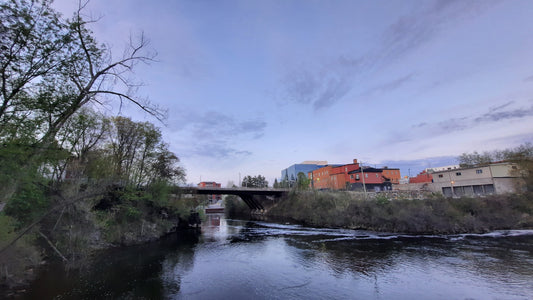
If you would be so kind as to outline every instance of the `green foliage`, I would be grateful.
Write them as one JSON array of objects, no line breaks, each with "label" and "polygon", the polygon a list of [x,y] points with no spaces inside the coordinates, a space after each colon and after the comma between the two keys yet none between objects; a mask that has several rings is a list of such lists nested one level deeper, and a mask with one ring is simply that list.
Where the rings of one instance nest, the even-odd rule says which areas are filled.
[{"label": "green foliage", "polygon": [[273,188],[280,188],[280,184],[278,182],[276,177],[275,180],[273,184]]},{"label": "green foliage", "polygon": [[5,213],[0,213],[0,248],[1,248],[7,244],[15,238],[15,228],[16,230],[17,221],[13,218],[4,214]]},{"label": "green foliage", "polygon": [[[18,221],[18,226],[19,228],[30,223],[42,214],[48,208],[49,204],[48,198],[43,187],[43,181],[34,181],[27,180],[18,186],[18,188],[5,207],[6,214],[14,218]],[[38,180],[39,178],[34,179]]]},{"label": "green foliage", "polygon": [[246,204],[245,205],[244,201],[237,196],[233,195],[229,195],[225,197],[225,213],[227,217],[233,218],[239,216],[247,216],[250,214],[250,210]]},{"label": "green foliage", "polygon": [[261,175],[253,176],[248,175],[243,178],[243,180],[241,186],[243,187],[247,187],[264,188],[268,187],[268,182],[265,177]]},{"label": "green foliage", "polygon": [[297,175],[297,186],[299,190],[306,190],[310,188],[310,186],[311,180],[307,178],[305,174],[303,172],[299,172]]},{"label": "green foliage", "polygon": [[292,218],[297,221],[317,226],[358,228],[370,230],[419,234],[481,232],[498,229],[527,228],[533,226],[533,201],[530,201],[532,195],[514,195],[494,196],[483,198],[472,198],[466,197],[455,199],[434,198],[423,200],[390,200],[384,196],[379,196],[374,200],[366,200],[358,198],[352,194],[339,192],[292,192],[287,199],[282,200],[278,205],[270,210],[269,215]]}]

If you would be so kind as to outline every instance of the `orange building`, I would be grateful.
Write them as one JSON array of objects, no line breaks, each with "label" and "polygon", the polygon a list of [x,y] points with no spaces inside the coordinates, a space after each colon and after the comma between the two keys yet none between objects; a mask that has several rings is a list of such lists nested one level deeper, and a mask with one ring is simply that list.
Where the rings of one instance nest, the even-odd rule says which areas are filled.
[{"label": "orange building", "polygon": [[399,184],[400,178],[401,180],[400,170],[401,169],[384,167],[383,169],[382,167],[382,176],[389,180],[392,184]]},{"label": "orange building", "polygon": [[426,172],[426,170],[423,171],[415,177],[413,177],[409,178],[409,183],[426,183],[433,182],[433,178],[431,174]]},{"label": "orange building", "polygon": [[328,165],[324,167],[308,172],[308,177],[311,181],[311,187],[315,189],[346,189],[350,182],[348,173],[355,170],[359,169],[359,164],[355,158],[352,164],[340,165]]}]

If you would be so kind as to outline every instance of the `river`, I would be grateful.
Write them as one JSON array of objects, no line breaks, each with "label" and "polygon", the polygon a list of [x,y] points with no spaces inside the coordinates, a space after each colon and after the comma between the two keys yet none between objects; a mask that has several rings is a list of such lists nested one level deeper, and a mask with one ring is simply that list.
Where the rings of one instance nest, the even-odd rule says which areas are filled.
[{"label": "river", "polygon": [[60,265],[50,265],[39,273],[38,277],[21,297],[25,299],[234,299],[533,299],[533,230],[501,231],[478,235],[428,236],[411,236],[349,230],[310,228],[292,224],[226,219],[221,214],[207,215],[199,233],[190,232],[171,235],[159,241],[139,246],[107,250],[85,262],[83,267],[69,270]]}]

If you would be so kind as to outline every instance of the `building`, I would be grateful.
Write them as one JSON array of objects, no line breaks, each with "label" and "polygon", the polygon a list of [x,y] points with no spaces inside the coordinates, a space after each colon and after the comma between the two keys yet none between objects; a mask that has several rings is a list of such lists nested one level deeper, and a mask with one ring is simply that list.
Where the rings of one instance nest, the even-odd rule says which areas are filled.
[{"label": "building", "polygon": [[461,167],[458,165],[451,165],[447,166],[438,167],[428,168],[424,170],[428,173],[431,173],[443,171],[450,170],[458,169]]},{"label": "building", "polygon": [[477,195],[498,194],[514,192],[521,188],[522,180],[519,176],[518,167],[516,164],[505,162],[501,162],[468,168],[463,168],[449,169],[432,173],[433,179],[432,189],[436,192],[440,192],[448,197],[459,197],[465,195]]},{"label": "building", "polygon": [[311,181],[311,187],[315,189],[347,189],[349,182],[348,177],[348,173],[359,168],[359,165],[356,159],[354,159],[352,164],[340,165],[339,164],[333,165],[327,165],[312,171],[308,173],[308,177]]},{"label": "building", "polygon": [[[218,188],[222,187],[220,183],[212,182],[200,182],[197,186],[200,188],[211,187]],[[209,203],[215,203],[220,200],[222,200],[222,195],[218,194],[209,194],[207,196]]]},{"label": "building", "polygon": [[363,167],[356,170],[349,172],[349,178],[350,182],[349,189],[352,190],[360,190],[373,191],[377,192],[387,190],[392,190],[392,182],[387,178],[383,176],[383,169],[374,168],[368,167]]},{"label": "building", "polygon": [[384,171],[382,172],[382,176],[387,179],[393,184],[399,184],[401,178],[400,169],[396,168],[389,168],[385,166],[380,170]]},{"label": "building", "polygon": [[427,169],[417,175],[417,176],[409,178],[409,183],[429,183],[433,182],[433,178],[432,174],[429,173],[428,174]]},{"label": "building", "polygon": [[[389,190],[391,189],[392,179],[383,176],[384,169],[379,169],[367,167],[362,167],[355,158],[351,164],[339,165],[328,165],[312,171],[308,173],[308,178],[311,179],[311,187],[315,189],[353,190],[361,190],[365,189],[374,191]],[[385,170],[390,171],[389,176],[393,178],[399,182],[400,176],[399,169],[387,169]]]},{"label": "building", "polygon": [[301,172],[308,177],[308,173],[319,168],[323,167],[327,165],[327,161],[305,161],[299,164],[295,164],[281,171],[281,181],[287,180],[292,185],[297,179],[297,174]]}]

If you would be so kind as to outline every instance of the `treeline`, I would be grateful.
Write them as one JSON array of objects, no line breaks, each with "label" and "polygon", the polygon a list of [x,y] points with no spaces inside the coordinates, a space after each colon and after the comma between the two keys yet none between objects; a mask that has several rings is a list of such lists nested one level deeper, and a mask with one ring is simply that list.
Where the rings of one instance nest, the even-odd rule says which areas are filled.
[{"label": "treeline", "polygon": [[126,117],[108,117],[99,112],[129,102],[156,119],[160,119],[164,116],[160,109],[135,96],[134,92],[139,85],[131,72],[137,64],[150,62],[153,56],[147,48],[145,36],[131,37],[122,57],[115,59],[107,45],[98,43],[88,27],[94,21],[82,18],[83,2],[71,18],[64,18],[52,8],[50,0],[12,0],[0,2],[0,268],[0,284],[16,284],[46,257],[57,258],[71,262],[90,254],[92,250],[113,245],[130,244],[156,238],[176,227],[180,218],[185,219],[190,209],[199,204],[194,197],[186,201],[172,194],[175,190],[173,186],[184,178],[184,169],[179,166],[179,159],[162,139],[160,129],[148,122],[136,122]]}]

